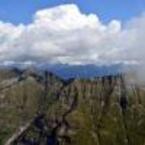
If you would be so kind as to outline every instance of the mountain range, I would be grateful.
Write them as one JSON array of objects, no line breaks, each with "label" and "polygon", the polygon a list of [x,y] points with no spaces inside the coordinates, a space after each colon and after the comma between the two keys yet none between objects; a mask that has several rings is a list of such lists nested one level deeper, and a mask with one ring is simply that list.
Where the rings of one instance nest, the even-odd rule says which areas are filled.
[{"label": "mountain range", "polygon": [[134,77],[125,74],[121,74],[98,76],[90,78],[79,78],[63,79],[47,70],[43,71],[32,69],[5,69],[0,69],[0,145],[107,145],[145,145],[145,139],[145,85],[137,85],[134,83],[126,83],[126,77],[130,78]]}]

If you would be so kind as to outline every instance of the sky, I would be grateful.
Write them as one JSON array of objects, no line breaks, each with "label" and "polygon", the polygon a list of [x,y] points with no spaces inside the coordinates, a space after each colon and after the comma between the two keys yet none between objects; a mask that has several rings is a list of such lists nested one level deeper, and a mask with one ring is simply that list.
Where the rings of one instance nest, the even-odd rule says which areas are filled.
[{"label": "sky", "polygon": [[83,13],[94,13],[98,15],[102,21],[106,23],[113,19],[118,19],[122,21],[125,21],[132,18],[132,17],[140,15],[145,9],[145,0],[97,0],[0,0],[0,19],[7,22],[11,22],[15,24],[23,23],[27,24],[31,22],[33,16],[38,10],[64,4],[73,3],[77,4],[77,5]]},{"label": "sky", "polygon": [[122,0],[89,0],[84,2],[84,0],[75,0],[77,1],[69,0],[66,1],[50,0],[0,0],[0,64],[7,65],[16,63],[29,65],[34,64],[57,64],[84,65],[88,64],[103,65],[109,65],[121,63],[126,64],[136,64],[141,63],[145,64],[145,60],[144,56],[145,52],[145,0],[125,0],[125,2]]}]

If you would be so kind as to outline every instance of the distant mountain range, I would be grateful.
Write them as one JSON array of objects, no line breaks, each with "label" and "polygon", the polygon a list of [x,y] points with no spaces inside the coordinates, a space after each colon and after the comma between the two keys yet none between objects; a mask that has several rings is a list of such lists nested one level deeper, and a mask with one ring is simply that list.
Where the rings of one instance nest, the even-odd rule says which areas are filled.
[{"label": "distant mountain range", "polygon": [[[40,65],[34,66],[35,69],[42,70],[49,70],[47,71],[51,72],[64,79],[75,78],[90,78],[98,76],[115,75],[123,72],[123,66],[122,64],[108,65],[99,66],[91,64],[87,65],[75,65],[61,64],[57,64],[53,65],[47,64],[49,65],[43,64],[45,65]],[[0,66],[3,67],[7,67],[9,68],[14,67],[24,69],[26,68],[26,66],[20,65],[13,65],[9,66]],[[32,65],[31,68],[32,70]]]},{"label": "distant mountain range", "polygon": [[121,66],[120,64],[118,65],[103,66],[89,65],[56,65],[48,66],[47,69],[57,75],[65,79],[72,78],[89,78],[97,76],[112,75],[119,73],[123,70],[121,70]]}]

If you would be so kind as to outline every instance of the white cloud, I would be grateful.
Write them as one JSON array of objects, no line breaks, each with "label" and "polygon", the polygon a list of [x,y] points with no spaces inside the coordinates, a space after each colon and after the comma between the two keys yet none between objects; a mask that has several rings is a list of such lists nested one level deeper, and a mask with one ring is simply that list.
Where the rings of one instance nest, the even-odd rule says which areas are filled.
[{"label": "white cloud", "polygon": [[103,24],[95,14],[89,14],[89,15],[81,13],[78,7],[72,3],[68,5],[63,5],[52,8],[41,10],[37,12],[34,16],[33,22],[28,25],[22,25],[16,26],[12,24],[8,23],[0,22],[0,62],[6,64],[11,62],[24,63],[30,62],[39,63],[41,62],[54,63],[85,64],[110,64],[120,62],[128,63],[132,63],[138,61],[144,61],[145,43],[144,39],[145,37],[145,15],[143,15],[130,21],[123,27],[120,21],[116,20],[112,20],[107,24]]}]

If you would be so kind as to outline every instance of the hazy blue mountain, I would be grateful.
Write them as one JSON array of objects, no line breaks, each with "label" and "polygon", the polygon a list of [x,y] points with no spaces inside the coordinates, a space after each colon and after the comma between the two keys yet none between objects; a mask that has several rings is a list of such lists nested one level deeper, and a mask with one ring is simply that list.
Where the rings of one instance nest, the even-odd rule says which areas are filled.
[{"label": "hazy blue mountain", "polygon": [[[72,78],[89,78],[97,76],[112,75],[119,73],[123,70],[120,69],[122,68],[121,64],[117,64],[119,65],[102,66],[90,65],[51,65],[47,66],[47,68],[48,70],[61,77],[65,79]],[[46,67],[44,67],[45,68],[46,70]]]},{"label": "hazy blue mountain", "polygon": [[[99,76],[114,75],[122,72],[122,64],[111,65],[105,66],[99,66],[91,64],[89,65],[76,65],[60,64],[51,65],[49,64],[45,64],[41,65],[37,65],[33,67],[36,69],[41,70],[49,70],[47,71],[51,72],[64,79],[75,78],[89,78]],[[20,65],[13,65],[9,66],[5,66],[5,67],[10,68],[17,68],[26,69],[26,66]],[[32,70],[32,65],[31,68]]]}]

